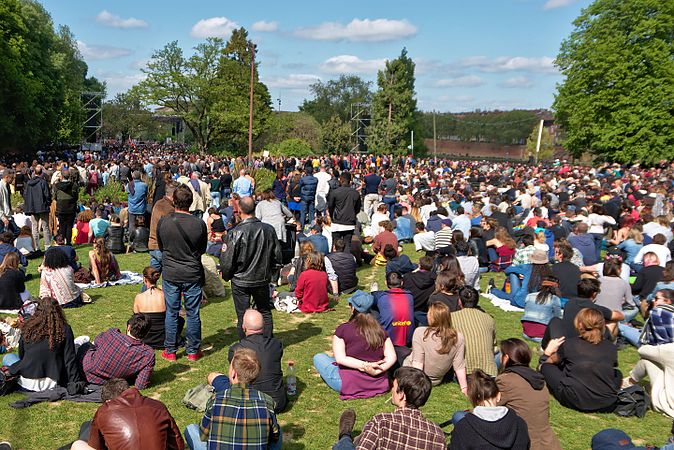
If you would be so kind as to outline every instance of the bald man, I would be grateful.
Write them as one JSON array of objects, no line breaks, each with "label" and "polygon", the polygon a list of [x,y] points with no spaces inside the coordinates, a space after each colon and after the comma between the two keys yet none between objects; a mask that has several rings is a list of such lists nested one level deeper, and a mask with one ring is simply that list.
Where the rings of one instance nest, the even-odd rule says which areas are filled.
[{"label": "bald man", "polygon": [[247,309],[244,314],[242,326],[246,336],[238,343],[230,346],[228,358],[230,363],[236,350],[243,348],[254,350],[261,364],[261,370],[256,380],[252,383],[252,387],[269,395],[275,402],[274,412],[279,413],[285,409],[287,402],[286,390],[283,381],[283,376],[281,362],[283,354],[283,345],[279,339],[263,336],[264,320],[262,314],[254,309]]}]

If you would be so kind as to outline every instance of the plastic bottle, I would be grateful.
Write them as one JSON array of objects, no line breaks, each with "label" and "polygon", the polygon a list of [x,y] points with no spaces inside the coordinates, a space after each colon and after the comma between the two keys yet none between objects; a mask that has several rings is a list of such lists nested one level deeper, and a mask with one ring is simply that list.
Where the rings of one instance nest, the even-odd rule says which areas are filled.
[{"label": "plastic bottle", "polygon": [[294,361],[288,361],[288,365],[286,375],[286,380],[287,394],[290,396],[294,396],[297,391],[297,383],[295,365]]}]

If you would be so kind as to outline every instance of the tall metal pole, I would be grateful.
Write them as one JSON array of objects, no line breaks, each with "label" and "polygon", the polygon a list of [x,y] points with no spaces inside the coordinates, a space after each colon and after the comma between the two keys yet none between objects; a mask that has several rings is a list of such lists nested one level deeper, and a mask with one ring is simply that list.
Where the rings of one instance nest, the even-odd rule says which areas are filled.
[{"label": "tall metal pole", "polygon": [[535,162],[538,163],[539,157],[540,146],[542,137],[542,133],[543,129],[544,121],[545,120],[541,119],[539,128],[538,133],[537,141],[535,158]]},{"label": "tall metal pole", "polygon": [[437,165],[437,146],[436,125],[436,114],[434,109],[433,114],[433,138],[434,156],[435,162]]},{"label": "tall metal pole", "polygon": [[252,43],[251,48],[251,67],[250,90],[250,98],[249,121],[248,146],[248,163],[250,164],[252,161],[252,143],[253,121],[253,102],[254,86],[255,64],[255,57],[256,45]]},{"label": "tall metal pole", "polygon": [[410,144],[411,150],[411,154],[413,158],[414,156],[414,130],[411,130],[411,146]]}]

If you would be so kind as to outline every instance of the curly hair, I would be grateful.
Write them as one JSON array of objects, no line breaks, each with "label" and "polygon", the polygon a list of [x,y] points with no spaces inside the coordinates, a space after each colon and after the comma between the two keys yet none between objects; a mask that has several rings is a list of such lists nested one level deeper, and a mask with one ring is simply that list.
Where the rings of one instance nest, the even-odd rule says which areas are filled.
[{"label": "curly hair", "polygon": [[58,301],[50,297],[44,297],[37,300],[35,312],[21,327],[22,337],[25,341],[35,343],[48,339],[50,349],[54,350],[58,344],[62,343],[65,339],[65,330],[67,323],[65,315]]}]

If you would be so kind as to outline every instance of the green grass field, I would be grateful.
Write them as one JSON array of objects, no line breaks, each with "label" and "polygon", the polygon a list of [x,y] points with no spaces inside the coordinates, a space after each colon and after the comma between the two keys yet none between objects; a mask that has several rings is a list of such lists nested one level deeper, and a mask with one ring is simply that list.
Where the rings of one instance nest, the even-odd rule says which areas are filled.
[{"label": "green grass field", "polygon": [[[330,340],[335,327],[349,318],[348,305],[343,298],[333,311],[317,315],[287,314],[274,313],[275,335],[283,341],[285,349],[284,361],[295,360],[298,371],[298,393],[291,401],[287,410],[278,417],[284,432],[284,447],[291,449],[327,449],[335,442],[340,413],[346,408],[354,408],[357,413],[356,432],[376,413],[393,409],[388,396],[342,402],[334,392],[324,384],[312,366],[312,355],[330,349]],[[143,394],[164,402],[181,427],[200,421],[201,414],[183,407],[181,400],[188,389],[203,381],[210,371],[227,371],[227,348],[236,341],[236,318],[230,296],[212,299],[202,310],[204,359],[189,364],[183,352],[176,363],[169,363],[157,356],[157,363],[150,387]],[[15,410],[8,405],[23,395],[16,393],[0,399],[0,440],[7,439],[18,449],[35,450],[54,449],[76,439],[81,422],[91,419],[98,405],[63,402],[37,405],[27,409]],[[634,438],[637,445],[660,445],[668,438],[672,420],[650,410],[645,418],[620,418],[612,414],[582,414],[562,407],[551,398],[551,422],[565,449],[588,449],[592,434],[609,427],[623,429]],[[133,300],[140,286],[119,286],[87,291],[96,302],[74,310],[66,310],[68,318],[76,336],[86,334],[92,338],[110,327],[123,328],[131,313]],[[423,412],[429,419],[439,423],[448,420],[454,411],[469,408],[457,384],[445,384],[435,388]],[[499,339],[522,336],[518,313],[505,313],[484,300],[483,307],[496,318]],[[140,272],[149,260],[149,255],[119,256],[120,268]],[[364,267],[358,272],[363,289],[376,279],[381,287],[385,285],[383,268],[375,269]],[[619,352],[620,368],[625,374],[639,358],[633,348]],[[31,293],[38,293],[39,279],[36,275],[27,285]],[[81,261],[86,261],[87,248],[79,248],[78,253]],[[36,274],[37,262],[32,261],[28,272]],[[406,246],[406,250],[414,259],[412,246]],[[451,425],[444,430],[451,431]]]}]

